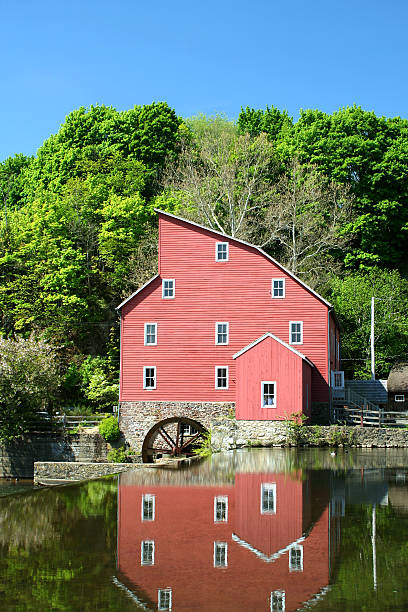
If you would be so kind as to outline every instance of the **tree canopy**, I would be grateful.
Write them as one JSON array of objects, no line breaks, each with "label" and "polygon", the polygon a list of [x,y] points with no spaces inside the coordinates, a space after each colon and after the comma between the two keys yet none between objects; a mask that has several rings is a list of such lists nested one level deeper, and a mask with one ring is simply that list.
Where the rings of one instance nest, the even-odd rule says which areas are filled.
[{"label": "tree canopy", "polygon": [[[260,245],[335,304],[344,325],[343,344],[347,375],[367,375],[368,340],[365,315],[369,293],[379,297],[378,362],[382,376],[398,354],[406,352],[404,308],[408,310],[406,287],[408,234],[408,120],[381,117],[355,106],[329,114],[316,110],[302,110],[296,122],[286,111],[270,106],[263,109],[243,108],[235,123],[223,116],[207,117],[203,114],[183,121],[165,101],[122,111],[106,106],[82,107],[70,113],[57,133],[48,137],[33,158],[19,154],[0,163],[0,337],[28,339],[34,330],[58,346],[58,362],[63,375],[62,398],[65,403],[89,402],[106,407],[115,393],[118,370],[118,323],[114,307],[157,272],[157,224],[155,206],[185,216],[217,230]],[[387,293],[396,297],[392,307],[398,316],[381,324],[381,301]],[[93,374],[83,378],[92,362]]]}]

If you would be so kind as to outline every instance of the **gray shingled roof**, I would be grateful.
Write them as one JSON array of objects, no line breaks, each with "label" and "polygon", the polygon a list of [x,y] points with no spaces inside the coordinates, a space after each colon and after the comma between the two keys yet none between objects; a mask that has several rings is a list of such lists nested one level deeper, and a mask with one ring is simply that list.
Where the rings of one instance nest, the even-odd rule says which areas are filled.
[{"label": "gray shingled roof", "polygon": [[388,378],[388,391],[393,393],[398,392],[408,392],[408,363],[400,363],[393,366]]}]

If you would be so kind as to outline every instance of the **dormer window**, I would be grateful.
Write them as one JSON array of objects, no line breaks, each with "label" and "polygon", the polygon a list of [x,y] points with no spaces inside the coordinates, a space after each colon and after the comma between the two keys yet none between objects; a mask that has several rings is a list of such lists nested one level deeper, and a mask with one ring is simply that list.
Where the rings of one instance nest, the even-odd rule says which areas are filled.
[{"label": "dormer window", "polygon": [[165,299],[171,299],[175,297],[175,279],[163,279],[162,282],[162,298]]},{"label": "dormer window", "polygon": [[271,292],[272,298],[285,298],[285,279],[283,278],[276,278],[272,279],[272,287]]},{"label": "dormer window", "polygon": [[228,246],[229,248],[229,246],[228,242],[217,242],[216,245],[215,258],[217,262],[221,262],[228,261],[229,251]]}]

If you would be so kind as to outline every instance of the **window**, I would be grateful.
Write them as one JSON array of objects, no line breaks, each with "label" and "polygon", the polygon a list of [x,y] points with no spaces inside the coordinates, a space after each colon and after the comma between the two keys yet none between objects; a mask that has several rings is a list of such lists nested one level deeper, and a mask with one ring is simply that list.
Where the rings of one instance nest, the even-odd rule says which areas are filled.
[{"label": "window", "polygon": [[197,434],[198,432],[194,427],[185,423],[181,423],[180,426],[180,434],[184,436],[191,436]]},{"label": "window", "polygon": [[229,248],[229,246],[228,242],[217,242],[216,244],[216,248],[215,257],[217,262],[224,261],[228,261],[229,251],[228,246]]},{"label": "window", "polygon": [[290,321],[289,326],[289,344],[303,344],[303,321]]},{"label": "window", "polygon": [[289,551],[289,571],[303,571],[303,546],[299,545],[294,545],[296,546],[291,547]]},{"label": "window", "polygon": [[158,592],[158,610],[161,611],[171,611],[172,607],[172,590],[170,589],[159,589]]},{"label": "window", "polygon": [[170,299],[175,297],[175,279],[163,279],[162,282],[162,298],[165,299]]},{"label": "window", "polygon": [[276,382],[266,381],[261,381],[261,394],[262,400],[261,404],[262,408],[276,408]]},{"label": "window", "polygon": [[228,496],[216,496],[214,499],[214,522],[228,522]]},{"label": "window", "polygon": [[285,591],[273,591],[272,593],[271,591],[270,602],[270,608],[271,612],[285,612]]},{"label": "window", "polygon": [[147,345],[157,345],[157,323],[145,323],[144,326],[144,344]]},{"label": "window", "polygon": [[283,278],[279,279],[272,279],[272,288],[271,295],[272,293],[272,298],[284,298],[285,296],[285,280],[286,279]]},{"label": "window", "polygon": [[215,337],[215,341],[216,345],[228,345],[229,341],[229,323],[227,322],[217,322],[216,324]]},{"label": "window", "polygon": [[154,556],[155,546],[154,541],[142,541],[141,548],[141,565],[148,566],[154,566]]},{"label": "window", "polygon": [[214,567],[227,567],[228,563],[227,562],[227,556],[228,546],[226,542],[214,542]]},{"label": "window", "polygon": [[395,402],[404,402],[405,400],[405,395],[395,395]]},{"label": "window", "polygon": [[155,521],[155,496],[151,494],[143,494],[142,497],[142,521]]},{"label": "window", "polygon": [[215,388],[218,389],[228,389],[228,366],[216,366],[215,371]]},{"label": "window", "polygon": [[261,514],[276,514],[276,483],[261,483]]},{"label": "window", "polygon": [[154,366],[145,366],[143,372],[144,372],[143,377],[143,388],[148,390],[151,389],[156,389],[156,367]]}]

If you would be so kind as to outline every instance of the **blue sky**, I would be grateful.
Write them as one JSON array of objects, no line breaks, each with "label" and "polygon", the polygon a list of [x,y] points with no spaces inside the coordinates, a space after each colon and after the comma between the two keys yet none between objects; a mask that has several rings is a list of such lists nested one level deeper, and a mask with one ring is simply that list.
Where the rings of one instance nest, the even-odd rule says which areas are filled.
[{"label": "blue sky", "polygon": [[75,108],[98,103],[113,106],[120,110],[157,101],[167,101],[179,115],[186,117],[202,112],[209,114],[220,112],[236,119],[242,105],[257,108],[273,105],[297,117],[300,108],[318,108],[327,112],[355,103],[380,115],[408,117],[407,40],[408,2],[400,0],[379,1],[375,0],[294,0],[286,3],[274,0],[188,2],[184,0],[163,1],[113,0],[1,0],[0,48],[2,63],[0,86],[1,125],[0,160],[19,152],[32,155],[50,134],[57,132],[66,115]]}]

